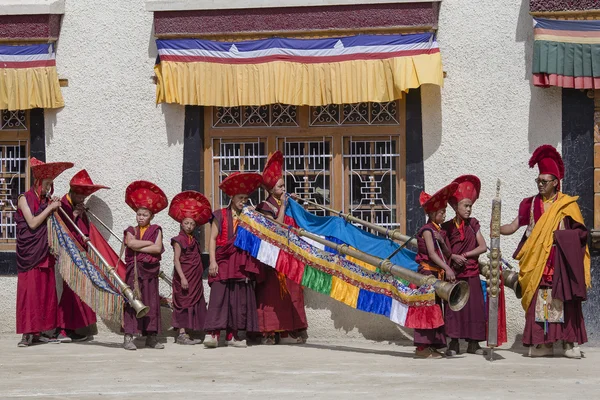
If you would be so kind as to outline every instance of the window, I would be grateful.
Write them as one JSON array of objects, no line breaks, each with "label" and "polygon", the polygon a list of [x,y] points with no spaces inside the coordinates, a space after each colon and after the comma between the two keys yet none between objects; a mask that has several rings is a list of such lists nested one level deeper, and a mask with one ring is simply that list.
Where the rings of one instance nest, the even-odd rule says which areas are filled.
[{"label": "window", "polygon": [[[229,200],[218,188],[219,183],[232,172],[239,171],[261,172],[269,154],[278,149],[284,153],[284,175],[287,192],[297,194],[302,198],[387,227],[404,229],[405,217],[405,133],[404,100],[391,102],[347,104],[316,107],[282,105],[233,107],[206,107],[205,112],[205,128],[206,136],[204,152],[205,192],[215,209],[227,206]],[[263,200],[266,194],[261,189],[250,198],[253,204]],[[305,204],[308,210],[319,215],[328,215],[318,208]]]},{"label": "window", "polygon": [[29,189],[29,171],[28,167],[29,145],[29,116],[27,111],[14,111],[0,110],[0,250],[14,250],[16,238],[16,225],[14,221],[14,217],[17,206],[17,200],[19,195]]}]

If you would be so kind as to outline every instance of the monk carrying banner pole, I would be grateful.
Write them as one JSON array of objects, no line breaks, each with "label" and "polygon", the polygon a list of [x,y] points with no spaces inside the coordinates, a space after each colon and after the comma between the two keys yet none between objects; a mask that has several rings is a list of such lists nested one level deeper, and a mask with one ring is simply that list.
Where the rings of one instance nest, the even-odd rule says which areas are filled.
[{"label": "monk carrying banner pole", "polygon": [[501,209],[500,188],[500,180],[497,180],[497,187],[496,196],[492,201],[492,211],[490,235],[490,246],[491,250],[489,256],[490,260],[490,264],[487,276],[488,308],[488,345],[490,349],[489,356],[489,360],[493,361],[493,349],[498,346],[498,310],[499,304],[498,300],[500,291],[500,265],[501,261],[500,242]]}]

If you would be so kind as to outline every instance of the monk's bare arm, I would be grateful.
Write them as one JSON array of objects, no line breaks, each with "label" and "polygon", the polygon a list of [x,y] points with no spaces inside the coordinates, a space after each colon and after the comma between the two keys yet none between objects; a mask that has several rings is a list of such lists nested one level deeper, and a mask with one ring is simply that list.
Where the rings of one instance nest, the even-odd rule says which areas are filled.
[{"label": "monk's bare arm", "polygon": [[181,247],[176,241],[173,246],[174,250],[174,265],[175,269],[181,280],[184,280],[185,278],[180,262],[181,251]]},{"label": "monk's bare arm", "polygon": [[515,233],[519,228],[519,219],[517,216],[510,224],[506,224],[501,226],[500,229],[500,233],[503,235],[511,235]]},{"label": "monk's bare arm", "polygon": [[150,245],[142,247],[141,249],[137,250],[137,251],[149,254],[161,254],[163,250],[162,235],[162,231],[159,231],[157,237],[156,241],[153,243],[149,241],[140,241],[142,242],[146,242],[151,243]]},{"label": "monk's bare arm", "polygon": [[450,280],[453,280],[455,275],[453,271],[446,263],[437,253],[434,243],[433,236],[431,232],[427,230],[423,232],[423,237],[425,241],[429,259],[434,263],[440,268],[446,271],[446,274]]},{"label": "monk's bare arm", "polygon": [[487,250],[487,245],[485,240],[483,236],[479,230],[476,235],[476,239],[477,241],[478,247],[472,250],[465,253],[463,254],[467,258],[474,258],[486,252]]},{"label": "monk's bare arm", "polygon": [[216,260],[216,240],[218,236],[219,232],[219,228],[215,220],[213,220],[211,227],[209,245],[209,257],[210,261],[209,270],[209,276],[216,276],[218,273],[218,264]]},{"label": "monk's bare arm", "polygon": [[41,224],[45,222],[48,217],[53,212],[60,206],[60,202],[51,202],[46,209],[36,216],[33,216],[29,207],[26,200],[25,196],[21,196],[18,201],[18,207],[21,211],[30,229],[34,230],[38,228]]}]

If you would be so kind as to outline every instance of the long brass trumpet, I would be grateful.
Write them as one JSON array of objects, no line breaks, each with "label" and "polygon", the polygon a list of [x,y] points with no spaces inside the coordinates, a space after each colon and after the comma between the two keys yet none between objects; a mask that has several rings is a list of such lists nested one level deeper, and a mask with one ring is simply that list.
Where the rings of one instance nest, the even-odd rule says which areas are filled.
[{"label": "long brass trumpet", "polygon": [[[340,217],[349,222],[362,225],[389,238],[405,244],[407,243],[416,248],[417,246],[417,240],[402,233],[396,229],[389,229],[367,221],[365,221],[348,213],[344,214],[328,207],[305,199],[299,199],[303,202],[322,209]],[[522,298],[521,288],[518,279],[518,272],[509,270],[503,270],[502,273],[504,280],[504,286],[513,290],[518,298]],[[487,277],[489,271],[489,264],[484,261],[479,261],[480,274]]]},{"label": "long brass trumpet", "polygon": [[405,280],[418,286],[430,285],[434,287],[436,293],[439,297],[448,302],[450,308],[454,311],[459,311],[465,306],[469,298],[469,287],[466,281],[460,281],[454,284],[442,281],[431,275],[424,275],[394,264],[387,259],[383,259],[358,250],[353,249],[345,244],[338,244],[324,239],[317,235],[308,232],[303,229],[292,227],[274,220],[274,222],[283,227],[290,230],[299,236],[303,236],[336,250],[340,253],[347,255],[379,268],[384,273],[388,273]]},{"label": "long brass trumpet", "polygon": [[149,312],[150,308],[142,303],[140,299],[136,298],[133,291],[118,275],[115,270],[89,240],[89,238],[81,231],[77,225],[66,213],[60,206],[59,209],[62,214],[76,230],[77,232],[87,243],[88,248],[95,253],[98,258],[107,266],[108,273],[116,282],[122,294],[133,309],[135,310],[137,318],[142,318]]},{"label": "long brass trumpet", "polygon": [[[85,211],[90,215],[97,221],[114,237],[122,244],[123,244],[123,242],[121,238],[109,227],[98,217],[90,210],[86,206]],[[166,282],[171,288],[172,286],[172,280],[163,272],[165,271],[160,270],[159,274],[159,278],[160,278]]]}]

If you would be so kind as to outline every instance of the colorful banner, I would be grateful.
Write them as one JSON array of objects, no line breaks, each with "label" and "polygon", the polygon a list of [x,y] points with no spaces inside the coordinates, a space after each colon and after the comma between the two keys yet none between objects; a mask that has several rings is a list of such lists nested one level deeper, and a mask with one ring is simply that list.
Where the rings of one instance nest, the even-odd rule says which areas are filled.
[{"label": "colorful banner", "polygon": [[50,43],[43,44],[19,45],[0,45],[0,109],[17,110],[25,110],[35,108],[59,108],[64,106],[64,102],[60,88],[56,67],[54,45]]},{"label": "colorful banner", "polygon": [[248,252],[268,267],[272,267],[303,286],[327,295],[355,309],[385,316],[394,322],[405,327],[427,329],[443,326],[443,318],[441,309],[435,302],[435,293],[433,287],[427,286],[417,288],[407,282],[362,266],[356,263],[351,259],[340,254],[328,251],[317,243],[300,237],[257,212],[245,208],[240,218],[235,245]]},{"label": "colorful banner", "polygon": [[586,89],[600,88],[600,20],[564,20],[534,19],[534,48],[532,73],[534,85],[544,87],[555,86],[567,88]]},{"label": "colorful banner", "polygon": [[273,38],[239,42],[223,42],[195,39],[156,39],[159,58],[155,67],[157,79],[157,103],[167,102],[186,105],[225,106],[264,105],[278,103],[296,105],[319,105],[365,102],[387,102],[401,98],[404,93],[423,84],[435,84],[441,86],[443,82],[443,73],[438,44],[433,32],[404,35],[361,35],[336,38],[306,39]]}]

